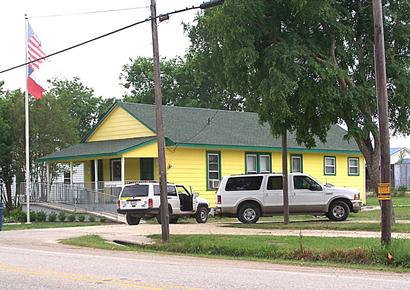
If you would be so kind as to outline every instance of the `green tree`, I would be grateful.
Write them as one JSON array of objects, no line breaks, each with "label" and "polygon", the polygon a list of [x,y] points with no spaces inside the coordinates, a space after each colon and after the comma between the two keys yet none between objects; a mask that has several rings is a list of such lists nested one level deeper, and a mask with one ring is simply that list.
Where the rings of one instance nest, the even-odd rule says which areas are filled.
[{"label": "green tree", "polygon": [[47,93],[52,96],[68,109],[70,115],[77,123],[75,127],[79,134],[79,136],[84,136],[92,127],[98,121],[100,104],[104,102],[101,97],[95,97],[93,89],[84,85],[78,77],[74,77],[72,80],[60,79],[53,79],[50,83],[50,87]]},{"label": "green tree", "polygon": [[[317,138],[325,142],[328,129],[335,124],[345,124],[348,129],[346,138],[355,140],[366,160],[373,187],[379,182],[379,150],[380,144],[377,121],[377,106],[375,92],[372,10],[371,0],[311,0],[289,0],[265,1],[227,0],[222,7],[207,10],[203,16],[199,16],[197,24],[188,30],[192,42],[190,53],[204,60],[196,63],[199,71],[211,63],[216,75],[221,75],[225,81],[227,90],[242,97],[250,109],[258,111],[262,122],[269,122],[273,135],[280,135],[284,129],[295,132],[297,141],[308,146],[315,146]],[[410,134],[410,82],[410,60],[409,56],[410,36],[410,2],[385,0],[385,29],[390,118],[392,132]]]},{"label": "green tree", "polygon": [[[185,59],[180,58],[168,59],[165,58],[161,59],[161,86],[163,98],[163,104],[170,105],[199,107],[216,108],[223,108],[235,110],[239,109],[242,105],[240,100],[236,98],[236,95],[231,94],[221,86],[222,82],[216,82],[214,78],[209,74],[201,72],[197,73],[195,67],[191,65],[191,61],[196,57],[192,55]],[[131,59],[129,64],[124,65],[120,78],[123,86],[127,89],[127,93],[124,97],[125,101],[132,102],[154,104],[154,92],[153,69],[152,58],[140,57],[134,60]]]}]

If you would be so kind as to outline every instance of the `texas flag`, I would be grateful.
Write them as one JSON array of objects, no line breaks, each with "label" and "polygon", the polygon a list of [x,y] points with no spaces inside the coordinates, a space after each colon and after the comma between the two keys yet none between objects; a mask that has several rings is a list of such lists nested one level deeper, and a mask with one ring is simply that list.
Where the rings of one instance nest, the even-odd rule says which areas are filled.
[{"label": "texas flag", "polygon": [[27,56],[28,62],[35,61],[28,65],[27,86],[28,92],[32,95],[38,100],[42,98],[44,90],[42,85],[38,74],[39,70],[41,64],[44,63],[45,59],[38,60],[36,59],[42,58],[46,56],[42,48],[41,43],[28,22],[27,49]]}]

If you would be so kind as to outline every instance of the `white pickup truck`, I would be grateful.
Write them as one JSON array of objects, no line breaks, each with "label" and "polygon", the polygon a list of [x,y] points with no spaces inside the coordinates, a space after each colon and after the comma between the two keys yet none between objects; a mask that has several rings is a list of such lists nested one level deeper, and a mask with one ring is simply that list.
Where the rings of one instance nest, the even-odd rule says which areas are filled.
[{"label": "white pickup truck", "polygon": [[[224,177],[220,184],[217,194],[217,200],[216,213],[225,216],[236,217],[243,223],[256,223],[260,216],[269,216],[278,215],[283,213],[283,197],[282,174],[253,174],[251,175],[236,175]],[[342,187],[334,187],[330,185],[322,185],[312,177],[305,174],[297,173],[293,173],[289,175],[289,209],[290,213],[301,214],[325,215],[330,219],[336,221],[341,221],[346,220],[350,212],[359,212],[361,207],[360,195],[359,190]]]},{"label": "white pickup truck", "polygon": [[[160,195],[159,184],[154,182],[140,182],[125,185],[122,189],[119,196],[117,212],[126,215],[126,220],[129,225],[138,225],[141,218],[149,219],[155,216],[160,224],[160,219],[159,215],[160,211]],[[167,188],[170,223],[177,223],[179,217],[186,216],[190,216],[194,217],[198,223],[206,223],[208,218],[209,210],[209,203],[206,199],[199,198],[197,194],[189,192],[183,185],[168,184]]]}]

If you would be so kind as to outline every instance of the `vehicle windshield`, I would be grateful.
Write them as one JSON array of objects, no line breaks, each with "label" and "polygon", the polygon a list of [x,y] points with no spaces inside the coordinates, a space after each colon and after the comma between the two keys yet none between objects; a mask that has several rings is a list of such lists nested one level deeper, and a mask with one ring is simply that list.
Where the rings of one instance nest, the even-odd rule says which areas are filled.
[{"label": "vehicle windshield", "polygon": [[125,186],[122,192],[121,196],[124,197],[137,197],[148,196],[149,189],[149,185],[145,185],[135,184],[137,185],[133,185]]}]

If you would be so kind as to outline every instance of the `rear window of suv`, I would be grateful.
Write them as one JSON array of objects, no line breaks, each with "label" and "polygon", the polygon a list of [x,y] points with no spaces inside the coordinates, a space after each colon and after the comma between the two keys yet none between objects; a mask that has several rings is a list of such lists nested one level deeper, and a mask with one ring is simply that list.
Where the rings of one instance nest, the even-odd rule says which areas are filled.
[{"label": "rear window of suv", "polygon": [[259,190],[262,182],[263,176],[252,176],[248,177],[235,177],[229,178],[226,184],[225,189],[227,191],[244,191]]},{"label": "rear window of suv", "polygon": [[149,185],[143,185],[135,184],[137,185],[133,185],[125,186],[122,192],[121,197],[139,197],[148,196],[149,189]]}]

